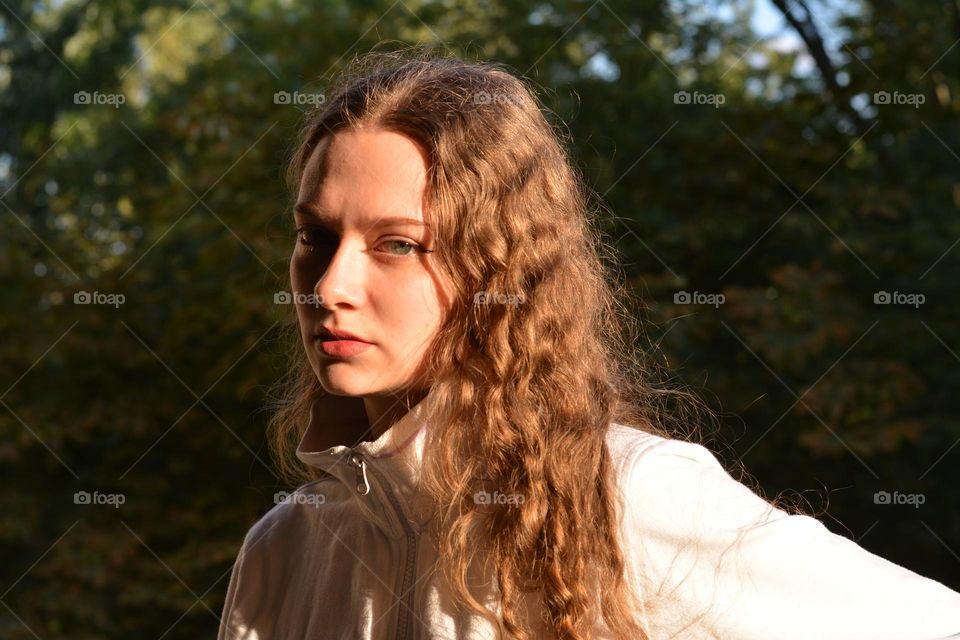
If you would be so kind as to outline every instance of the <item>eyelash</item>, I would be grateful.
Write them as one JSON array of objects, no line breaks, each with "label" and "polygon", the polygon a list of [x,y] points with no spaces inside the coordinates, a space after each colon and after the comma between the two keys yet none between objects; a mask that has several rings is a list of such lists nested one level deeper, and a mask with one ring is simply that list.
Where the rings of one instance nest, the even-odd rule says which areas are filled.
[{"label": "eyelash", "polygon": [[[398,239],[391,239],[383,241],[387,243],[399,243],[411,247],[414,253],[402,254],[397,254],[385,253],[384,255],[391,259],[399,259],[408,258],[416,253],[421,254],[431,253],[420,245],[416,243]],[[306,228],[298,228],[296,232],[298,244],[303,246],[310,251],[317,251],[317,244],[323,243],[310,243],[305,241],[303,237],[306,233],[313,231],[321,234],[328,239],[335,234],[321,230]]]}]

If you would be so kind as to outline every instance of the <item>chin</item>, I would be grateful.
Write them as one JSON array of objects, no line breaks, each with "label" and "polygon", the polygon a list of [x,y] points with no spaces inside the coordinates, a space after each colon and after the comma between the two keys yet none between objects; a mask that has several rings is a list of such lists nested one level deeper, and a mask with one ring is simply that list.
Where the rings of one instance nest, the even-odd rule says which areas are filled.
[{"label": "chin", "polygon": [[346,396],[360,396],[368,394],[368,386],[362,376],[357,375],[356,371],[349,371],[346,363],[334,363],[332,364],[321,364],[318,368],[317,377],[325,391],[333,395]]}]

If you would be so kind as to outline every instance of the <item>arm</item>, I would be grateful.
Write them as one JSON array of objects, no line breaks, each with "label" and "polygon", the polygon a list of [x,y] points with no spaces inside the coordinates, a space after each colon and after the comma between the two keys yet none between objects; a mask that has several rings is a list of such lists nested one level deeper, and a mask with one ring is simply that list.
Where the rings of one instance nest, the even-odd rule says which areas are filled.
[{"label": "arm", "polygon": [[270,518],[278,512],[273,510],[250,528],[245,537],[232,570],[218,633],[218,640],[264,640],[277,637],[274,625],[280,614],[280,594],[277,589],[271,589],[269,585],[283,584],[278,580],[283,554],[283,541],[279,535],[278,519]]},{"label": "arm", "polygon": [[819,520],[778,510],[727,473],[713,455],[703,446],[676,440],[661,440],[630,455],[624,472],[626,497],[625,541],[627,560],[641,595],[646,597],[653,637],[709,637],[757,640],[828,638],[832,640],[939,640],[960,633],[960,593],[873,554],[846,538],[832,533]]}]

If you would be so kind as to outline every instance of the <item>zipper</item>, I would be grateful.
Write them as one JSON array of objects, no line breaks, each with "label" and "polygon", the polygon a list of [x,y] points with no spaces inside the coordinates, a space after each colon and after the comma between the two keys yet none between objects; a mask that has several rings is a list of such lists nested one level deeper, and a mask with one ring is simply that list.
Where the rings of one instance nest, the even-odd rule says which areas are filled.
[{"label": "zipper", "polygon": [[356,489],[360,495],[366,495],[369,493],[370,489],[366,474],[366,462],[360,454],[352,453],[349,458],[350,463],[357,468],[357,482]]},{"label": "zipper", "polygon": [[[398,630],[396,640],[413,640],[413,618],[415,586],[412,582],[416,568],[417,560],[419,551],[415,533],[404,515],[403,510],[399,502],[382,473],[374,467],[369,467],[377,477],[394,509],[404,529],[407,544],[406,561],[399,593],[406,593],[406,607],[400,609],[399,614]],[[361,454],[352,452],[349,458],[349,463],[357,469],[357,484],[356,488],[359,494],[366,495],[371,491],[366,475],[367,463]]]}]

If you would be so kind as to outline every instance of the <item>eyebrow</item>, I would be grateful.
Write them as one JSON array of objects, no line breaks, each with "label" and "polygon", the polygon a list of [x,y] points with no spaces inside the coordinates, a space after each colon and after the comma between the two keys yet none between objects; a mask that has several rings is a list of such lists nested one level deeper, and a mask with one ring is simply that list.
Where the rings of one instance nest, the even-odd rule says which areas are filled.
[{"label": "eyebrow", "polygon": [[[324,212],[313,205],[306,203],[299,203],[295,205],[294,210],[299,213],[317,218],[326,225],[332,227],[337,227],[340,223],[339,219]],[[371,224],[372,227],[386,226],[392,224],[408,224],[430,228],[430,225],[421,220],[413,218],[400,216],[387,216],[375,219]]]}]

